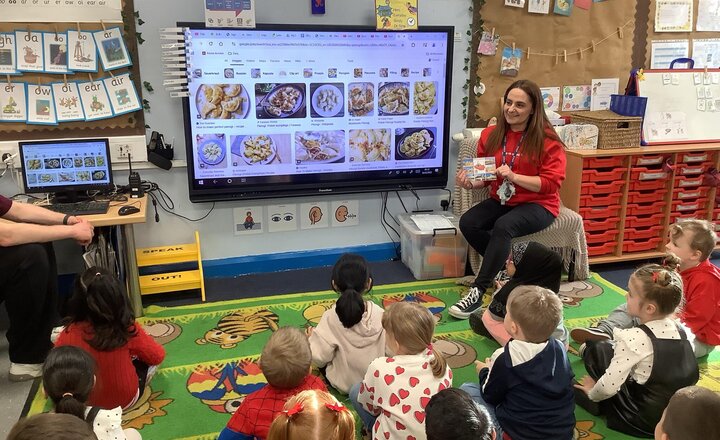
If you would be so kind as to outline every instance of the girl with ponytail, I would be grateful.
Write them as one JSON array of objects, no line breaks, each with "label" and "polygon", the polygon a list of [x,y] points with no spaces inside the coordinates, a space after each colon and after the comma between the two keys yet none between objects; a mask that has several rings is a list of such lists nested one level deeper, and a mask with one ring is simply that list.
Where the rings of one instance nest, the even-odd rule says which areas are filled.
[{"label": "girl with ponytail", "polygon": [[122,409],[118,407],[108,410],[97,407],[88,407],[86,403],[95,383],[95,371],[96,365],[92,357],[86,352],[80,348],[71,346],[56,347],[49,353],[43,368],[43,386],[46,393],[54,405],[56,413],[70,414],[86,421],[92,428],[99,440],[138,440],[142,439],[139,432],[134,429],[123,430],[121,426]]},{"label": "girl with ponytail", "polygon": [[350,411],[330,394],[319,390],[303,391],[288,399],[283,410],[275,419],[270,428],[267,440],[355,440],[355,425],[354,418]]},{"label": "girl with ponytail", "polygon": [[350,393],[350,399],[363,422],[365,429],[371,432],[373,439],[403,438],[425,438],[425,408],[432,396],[442,390],[452,386],[452,372],[442,354],[433,347],[432,340],[435,328],[435,319],[429,310],[418,303],[410,302],[398,302],[389,306],[382,318],[382,324],[386,332],[387,350],[396,354],[391,357],[381,357],[371,363],[362,381],[354,386]]},{"label": "girl with ponytail", "polygon": [[308,334],[314,364],[321,368],[325,367],[325,375],[332,386],[342,393],[347,394],[351,386],[360,381],[365,373],[370,362],[385,354],[385,334],[381,321],[384,310],[373,302],[365,299],[364,295],[373,287],[367,262],[362,256],[351,254],[343,254],[333,268],[331,282],[332,289],[340,295],[335,305],[323,314],[316,328],[308,327]]}]

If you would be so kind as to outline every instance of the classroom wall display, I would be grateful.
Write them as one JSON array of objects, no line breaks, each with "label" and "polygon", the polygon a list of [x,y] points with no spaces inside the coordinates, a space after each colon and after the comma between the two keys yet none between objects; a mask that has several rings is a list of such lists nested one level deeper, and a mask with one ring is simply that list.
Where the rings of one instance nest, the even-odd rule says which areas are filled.
[{"label": "classroom wall display", "polygon": [[326,202],[313,202],[309,203],[304,203],[300,204],[300,209],[299,213],[300,219],[300,228],[304,230],[311,229],[325,228],[329,227],[330,221],[329,204]]},{"label": "classroom wall display", "polygon": [[268,221],[268,232],[283,232],[296,230],[298,225],[297,212],[297,204],[281,204],[279,205],[267,205]]},{"label": "classroom wall display", "polygon": [[110,98],[110,103],[114,114],[119,115],[140,110],[142,107],[139,96],[135,87],[134,83],[131,79],[129,74],[124,74],[102,79]]},{"label": "classroom wall display", "polygon": [[131,63],[126,45],[119,27],[108,29],[92,33],[98,49],[98,53],[104,70],[107,71],[129,66]]},{"label": "classroom wall display", "polygon": [[49,32],[43,32],[43,50],[42,54],[45,71],[49,73],[65,74],[70,73],[68,67],[67,36],[65,32],[61,33]]},{"label": "classroom wall display", "polygon": [[25,83],[9,82],[0,84],[0,122],[25,122],[27,119],[27,104]]},{"label": "classroom wall display", "polygon": [[52,88],[50,85],[31,84],[27,84],[27,110],[28,114],[27,121],[28,124],[48,125],[57,125]]},{"label": "classroom wall display", "polygon": [[53,95],[56,115],[58,122],[85,121],[85,116],[77,83],[71,81],[69,82],[61,82],[52,84]]},{"label": "classroom wall display", "polygon": [[43,2],[35,1],[9,1],[3,1],[2,10],[3,8],[2,21],[19,23],[56,22],[67,22],[71,23],[84,22],[122,22],[121,12],[123,8],[123,2],[119,0],[85,1],[79,0],[47,1]]},{"label": "classroom wall display", "polygon": [[264,231],[263,206],[245,206],[247,207],[235,208],[233,209],[234,227],[234,235],[239,235],[258,234]]},{"label": "classroom wall display", "polygon": [[83,31],[71,30],[67,30],[67,42],[69,50],[68,59],[68,68],[73,71],[82,72],[98,72],[97,47],[92,33]]},{"label": "classroom wall display", "polygon": [[17,70],[23,72],[43,72],[43,37],[41,32],[15,31]]},{"label": "classroom wall display", "polygon": [[16,58],[15,33],[0,33],[0,74],[17,74],[16,63]]},{"label": "classroom wall display", "polygon": [[113,116],[112,106],[104,82],[99,80],[92,80],[90,81],[78,83],[78,87],[80,94],[82,104],[85,114],[86,121],[91,121],[99,119],[109,118]]},{"label": "classroom wall display", "polygon": [[359,200],[344,200],[342,201],[335,201],[331,202],[330,214],[331,216],[331,227],[340,227],[355,226],[359,224]]}]

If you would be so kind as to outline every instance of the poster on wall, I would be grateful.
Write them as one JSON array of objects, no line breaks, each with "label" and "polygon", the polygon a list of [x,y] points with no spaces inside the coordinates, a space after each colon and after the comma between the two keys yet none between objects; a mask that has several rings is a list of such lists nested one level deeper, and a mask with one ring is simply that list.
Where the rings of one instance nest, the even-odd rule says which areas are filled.
[{"label": "poster on wall", "polygon": [[303,230],[325,228],[329,227],[330,215],[328,211],[328,202],[312,202],[310,203],[302,203],[300,206],[300,210],[299,214],[300,218],[300,228]]},{"label": "poster on wall", "polygon": [[27,124],[52,125],[57,125],[57,120],[55,114],[55,107],[53,101],[52,87],[49,85],[27,84],[27,109],[28,113]]},{"label": "poster on wall", "polygon": [[255,11],[255,0],[204,0],[205,4],[205,24],[209,27],[255,28],[256,24]]},{"label": "poster on wall", "polygon": [[15,31],[15,41],[17,70],[25,72],[43,72],[43,38],[41,32]]},{"label": "poster on wall", "polygon": [[116,23],[122,23],[122,7],[121,0],[85,1],[81,0],[43,1],[13,1],[7,0],[2,3],[2,22],[17,22],[26,23],[30,22],[59,23],[97,22]]},{"label": "poster on wall", "polygon": [[395,31],[404,30],[417,30],[418,26],[418,0],[375,0],[376,28],[379,30],[391,30]]},{"label": "poster on wall", "polygon": [[234,208],[233,210],[234,224],[234,235],[239,235],[258,234],[263,232],[264,223],[263,216],[263,206],[248,206],[250,207]]},{"label": "poster on wall", "polygon": [[528,12],[530,13],[545,14],[549,14],[550,6],[550,0],[530,0],[528,6]]},{"label": "poster on wall", "polygon": [[590,110],[591,96],[591,85],[577,85],[575,86],[563,86],[563,97],[562,111],[573,111]]},{"label": "poster on wall", "polygon": [[545,87],[540,89],[543,98],[543,102],[545,109],[553,111],[559,111],[560,107],[560,87]]},{"label": "poster on wall", "polygon": [[59,33],[43,32],[43,46],[44,68],[47,73],[54,73],[63,74],[70,73],[68,69],[67,38],[66,33]]},{"label": "poster on wall", "polygon": [[0,74],[17,74],[16,65],[16,60],[15,33],[0,33]]},{"label": "poster on wall", "polygon": [[720,32],[720,0],[699,0],[698,9],[698,15],[696,27],[696,31]]},{"label": "poster on wall", "polygon": [[665,69],[669,68],[672,61],[679,58],[689,58],[689,40],[685,39],[686,40],[651,40],[651,69]]},{"label": "poster on wall", "polygon": [[297,229],[298,222],[297,221],[297,204],[281,204],[279,205],[268,205],[267,209],[268,217],[268,232],[280,232],[293,231]]},{"label": "poster on wall", "polygon": [[97,49],[92,32],[87,32],[68,30],[67,35],[67,46],[71,52],[68,55],[68,66],[69,70],[83,72],[98,72],[97,61]]},{"label": "poster on wall", "polygon": [[346,200],[342,201],[332,201],[330,212],[331,218],[331,225],[334,227],[338,227],[355,226],[359,224],[359,201],[355,200]]},{"label": "poster on wall", "polygon": [[118,115],[140,110],[142,107],[134,84],[130,77],[129,73],[125,74],[103,79],[110,101],[114,115]]},{"label": "poster on wall", "polygon": [[8,82],[0,85],[0,122],[25,122],[27,119],[27,112],[26,87],[25,83],[20,83]]},{"label": "poster on wall", "polygon": [[113,28],[94,32],[93,36],[98,49],[103,68],[106,72],[107,71],[116,69],[132,65],[125,42],[123,38],[121,29],[117,27]]},{"label": "poster on wall", "polygon": [[64,83],[53,83],[52,86],[56,117],[58,122],[68,122],[85,120],[84,113],[77,83],[75,82],[68,82]]},{"label": "poster on wall", "polygon": [[695,39],[693,42],[693,46],[692,57],[695,62],[694,68],[716,68],[720,67],[720,39]]},{"label": "poster on wall", "polygon": [[693,0],[657,0],[656,4],[655,23],[655,32],[691,32],[693,20]]},{"label": "poster on wall", "polygon": [[592,111],[601,110],[608,110],[610,107],[611,94],[617,94],[619,89],[619,78],[607,78],[603,79],[592,79],[591,103],[590,106]]},{"label": "poster on wall", "polygon": [[78,83],[82,105],[85,112],[85,117],[86,121],[91,121],[101,119],[109,118],[113,116],[112,106],[105,86],[103,82],[99,80],[93,80],[86,82]]}]

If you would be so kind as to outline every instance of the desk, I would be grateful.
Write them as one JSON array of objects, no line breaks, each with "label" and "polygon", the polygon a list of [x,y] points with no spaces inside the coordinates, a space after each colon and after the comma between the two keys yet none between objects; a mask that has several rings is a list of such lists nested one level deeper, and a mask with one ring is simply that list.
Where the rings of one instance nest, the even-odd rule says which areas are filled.
[{"label": "desk", "polygon": [[[104,214],[88,215],[81,216],[90,222],[94,227],[107,226],[122,226],[122,236],[124,247],[124,257],[126,265],[126,275],[129,299],[136,318],[142,316],[143,312],[140,290],[133,225],[139,223],[145,223],[146,219],[148,199],[146,195],[141,198],[135,199],[130,199],[126,202],[111,202],[108,212]],[[131,205],[140,209],[138,213],[122,216],[118,215],[118,211],[120,206]]]}]

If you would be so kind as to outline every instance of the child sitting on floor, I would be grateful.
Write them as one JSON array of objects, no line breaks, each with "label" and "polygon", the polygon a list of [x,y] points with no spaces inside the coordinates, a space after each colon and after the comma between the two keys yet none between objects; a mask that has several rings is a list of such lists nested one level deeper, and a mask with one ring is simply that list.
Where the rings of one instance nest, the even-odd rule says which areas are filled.
[{"label": "child sitting on floor", "polygon": [[435,328],[435,319],[429,310],[418,303],[410,302],[398,302],[389,306],[383,315],[382,324],[386,332],[387,351],[397,354],[391,357],[380,357],[371,363],[362,382],[354,385],[350,392],[350,400],[362,420],[367,431],[371,432],[375,440],[397,439],[413,437],[419,440],[425,438],[425,408],[433,395],[442,390],[452,386],[452,373],[441,353],[432,348],[432,339]]},{"label": "child sitting on floor", "polygon": [[104,268],[94,267],[88,269],[76,280],[74,294],[70,301],[70,313],[65,322],[66,326],[61,332],[56,342],[56,347],[69,345],[79,347],[91,355],[97,365],[96,376],[96,383],[88,399],[88,404],[105,408],[114,408],[119,406],[124,409],[133,405],[145,390],[145,386],[165,356],[164,348],[144,331],[141,325],[136,322],[123,285],[117,278]]},{"label": "child sitting on floor", "polygon": [[340,296],[335,305],[324,313],[315,329],[308,328],[309,340],[314,364],[319,367],[326,367],[325,374],[330,384],[342,393],[347,394],[352,385],[361,381],[370,363],[375,359],[385,354],[385,333],[381,323],[383,309],[371,301],[363,299],[363,295],[371,289],[372,283],[367,262],[362,256],[351,254],[343,254],[333,268],[331,283],[332,287]]},{"label": "child sitting on floor", "polygon": [[[709,257],[713,251],[717,241],[714,225],[709,221],[689,219],[676,222],[670,229],[670,239],[666,246],[667,250],[679,258],[678,269],[682,278],[684,287],[684,305],[678,317],[690,330],[694,336],[692,340],[695,357],[701,357],[709,353],[715,346],[720,344],[720,270],[710,262]],[[608,317],[598,323],[596,327],[572,329],[571,338],[580,343],[590,340],[610,339],[615,328],[630,328],[639,324],[627,314],[627,305],[623,304],[610,313]]]},{"label": "child sitting on floor", "polygon": [[455,388],[450,388],[441,391],[433,396],[426,407],[426,428],[427,440],[444,440],[448,439],[459,440],[496,440],[494,428],[486,409],[473,401],[465,391]]},{"label": "child sitting on floor", "polygon": [[655,429],[655,440],[693,440],[720,439],[720,424],[717,419],[720,414],[720,395],[708,389],[697,386],[690,386],[678,390],[671,399]]},{"label": "child sitting on floor", "polygon": [[580,351],[588,373],[576,387],[582,393],[577,393],[577,403],[595,415],[606,414],[609,428],[637,437],[652,437],[654,429],[671,397],[680,388],[695,384],[699,378],[698,365],[685,332],[672,318],[682,299],[682,281],[677,271],[655,264],[650,264],[641,267],[632,274],[628,283],[627,310],[630,316],[638,319],[641,326],[627,329],[616,329],[613,334],[614,340],[588,341]]},{"label": "child sitting on floor", "polygon": [[355,434],[355,424],[353,415],[345,406],[340,403],[329,393],[315,390],[303,391],[288,399],[281,412],[275,419],[271,426],[267,439],[272,440],[354,440]]},{"label": "child sitting on floor", "polygon": [[97,438],[88,424],[73,415],[67,414],[44,413],[22,419],[16,423],[5,440],[36,440],[41,439],[64,440],[97,440]]},{"label": "child sitting on floor", "polygon": [[44,389],[48,397],[54,404],[56,413],[65,413],[73,415],[83,420],[90,425],[99,440],[106,440],[141,439],[139,432],[133,428],[122,430],[122,409],[118,407],[111,409],[103,409],[99,407],[86,407],[87,400],[95,384],[95,362],[89,354],[80,348],[71,346],[63,346],[52,349],[44,362],[42,380]]},{"label": "child sitting on floor", "polygon": [[265,439],[274,419],[282,410],[288,398],[302,391],[309,390],[327,390],[321,379],[311,374],[311,356],[309,344],[306,337],[300,329],[293,327],[282,327],[271,336],[263,349],[259,362],[260,368],[268,383],[262,388],[246,396],[217,440],[238,440]]},{"label": "child sitting on floor", "polygon": [[[474,332],[483,336],[494,338],[502,347],[510,340],[510,336],[505,329],[503,323],[506,312],[506,306],[509,295],[517,287],[521,285],[534,285],[548,289],[556,293],[559,291],[562,272],[562,259],[558,253],[537,242],[520,242],[512,245],[511,255],[508,259],[506,271],[510,279],[496,291],[487,310],[479,309],[471,314],[469,319],[470,325]],[[568,333],[561,318],[555,331],[552,336],[562,342],[567,348],[568,338]]]},{"label": "child sitting on floor", "polygon": [[539,439],[572,440],[575,423],[572,381],[574,377],[564,344],[551,337],[562,315],[562,303],[558,296],[550,290],[536,286],[519,286],[514,289],[509,297],[504,322],[505,328],[512,338],[504,347],[497,350],[484,362],[476,361],[480,383],[466,383],[461,386],[473,399],[487,409],[495,426],[498,440],[505,433],[514,439],[532,440]]}]

